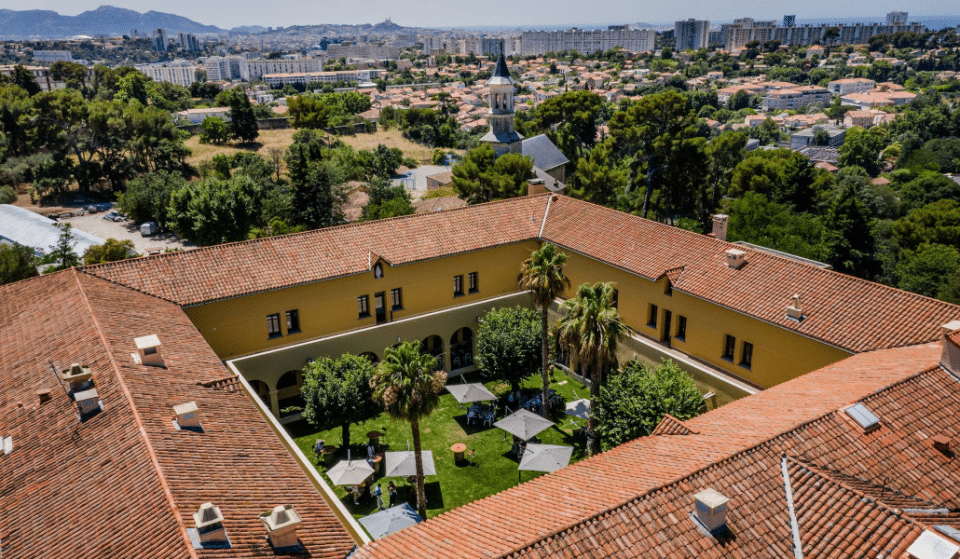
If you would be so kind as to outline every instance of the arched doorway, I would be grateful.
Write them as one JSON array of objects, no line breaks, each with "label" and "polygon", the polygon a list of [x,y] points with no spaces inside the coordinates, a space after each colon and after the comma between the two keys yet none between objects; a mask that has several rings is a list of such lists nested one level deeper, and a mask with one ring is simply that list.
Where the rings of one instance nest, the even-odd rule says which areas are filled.
[{"label": "arched doorway", "polygon": [[298,413],[305,405],[305,401],[300,393],[303,382],[303,378],[302,371],[296,370],[291,370],[283,374],[277,381],[278,402],[280,410],[280,417],[284,417]]},{"label": "arched doorway", "polygon": [[473,365],[473,331],[467,326],[456,331],[451,338],[450,342],[451,370],[455,370]]},{"label": "arched doorway", "polygon": [[441,370],[444,366],[444,351],[442,338],[436,335],[432,335],[424,339],[421,343],[420,353],[428,354],[434,357],[437,361],[436,370]]},{"label": "arched doorway", "polygon": [[249,383],[257,395],[266,405],[269,408],[271,404],[270,401],[269,390],[270,392],[269,386],[264,382],[260,380],[253,380],[248,382]]},{"label": "arched doorway", "polygon": [[369,360],[373,364],[375,365],[380,362],[378,357],[375,353],[371,352],[364,352],[359,354],[359,357],[363,357]]}]

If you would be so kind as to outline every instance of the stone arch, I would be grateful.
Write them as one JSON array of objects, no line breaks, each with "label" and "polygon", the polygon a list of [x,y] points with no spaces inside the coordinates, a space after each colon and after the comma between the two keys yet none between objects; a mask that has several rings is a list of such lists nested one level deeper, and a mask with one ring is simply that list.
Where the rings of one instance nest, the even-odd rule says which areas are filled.
[{"label": "stone arch", "polygon": [[281,390],[290,388],[298,386],[298,377],[299,371],[292,370],[286,372],[278,379],[277,384],[277,390]]},{"label": "stone arch", "polygon": [[284,417],[295,414],[295,411],[286,413],[282,410],[298,408],[302,409],[306,403],[301,394],[301,389],[303,382],[303,373],[299,370],[291,370],[281,375],[277,382],[277,396],[280,413],[280,417]]},{"label": "stone arch", "polygon": [[441,337],[437,335],[431,335],[421,341],[421,345],[420,349],[421,353],[428,354],[434,357],[437,362],[437,370],[443,369],[444,365],[444,354],[443,341]]},{"label": "stone arch", "polygon": [[249,383],[251,387],[259,398],[269,407],[271,405],[269,391],[270,393],[269,385],[265,382],[261,380],[250,380]]},{"label": "stone arch", "polygon": [[472,330],[468,327],[464,327],[457,330],[453,335],[450,340],[451,370],[455,370],[473,365],[474,343],[474,335]]}]

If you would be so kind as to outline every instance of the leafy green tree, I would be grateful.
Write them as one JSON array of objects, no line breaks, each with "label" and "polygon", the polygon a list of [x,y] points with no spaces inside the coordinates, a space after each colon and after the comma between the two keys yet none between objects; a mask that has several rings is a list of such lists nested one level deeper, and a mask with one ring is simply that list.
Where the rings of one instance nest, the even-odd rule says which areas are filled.
[{"label": "leafy green tree", "polygon": [[751,94],[745,90],[740,90],[733,94],[727,101],[727,108],[734,111],[750,107],[751,103]]},{"label": "leafy green tree", "polygon": [[825,217],[826,230],[824,236],[825,261],[831,264],[836,271],[853,275],[871,280],[879,271],[879,264],[875,255],[875,240],[871,233],[869,211],[859,196],[860,187],[855,184],[850,184],[843,187],[832,202]]},{"label": "leafy green tree", "polygon": [[898,287],[905,290],[931,297],[937,297],[948,285],[949,280],[960,270],[960,253],[955,247],[936,244],[924,244],[915,252],[911,252],[902,258],[897,267]]},{"label": "leafy green tree", "polygon": [[0,285],[10,283],[38,275],[37,267],[38,261],[34,250],[29,247],[15,243],[11,244],[0,244]]},{"label": "leafy green tree", "polygon": [[324,148],[328,143],[322,132],[308,129],[296,131],[293,137],[293,142],[289,147],[284,158],[287,166],[288,176],[293,184],[302,183],[306,178],[311,164],[321,161],[324,157]]},{"label": "leafy green tree", "polygon": [[369,202],[363,209],[361,220],[365,221],[407,215],[412,215],[415,211],[412,205],[412,199],[410,195],[402,185],[392,186],[388,180],[380,179],[372,182],[369,187]]},{"label": "leafy green tree", "polygon": [[601,388],[596,412],[597,420],[597,434],[604,452],[638,437],[650,435],[667,413],[682,421],[692,418],[704,411],[703,397],[692,378],[670,359],[655,367],[635,361],[630,362]]},{"label": "leafy green tree", "polygon": [[497,157],[488,143],[467,152],[467,156],[453,167],[453,189],[470,204],[474,204],[524,195],[533,165],[531,158],[516,154],[507,154]]},{"label": "leafy green tree", "polygon": [[876,136],[859,127],[855,127],[847,131],[843,143],[839,149],[839,167],[856,166],[865,169],[870,176],[877,176],[881,169],[879,155],[882,148],[882,140]]},{"label": "leafy green tree", "polygon": [[222,144],[231,138],[231,134],[228,124],[223,119],[218,117],[208,116],[201,123],[200,143]]},{"label": "leafy green tree", "polygon": [[894,225],[894,235],[900,247],[906,250],[914,251],[924,244],[938,244],[956,248],[960,248],[960,204],[953,200],[939,200],[912,211],[905,217],[897,221]]},{"label": "leafy green tree", "polygon": [[101,245],[94,245],[90,247],[84,252],[83,261],[85,265],[90,265],[109,262],[119,261],[133,257],[132,252],[135,256],[133,240],[125,240],[121,241],[113,238],[109,238]]},{"label": "leafy green tree", "polygon": [[396,174],[396,170],[403,162],[403,151],[398,148],[389,148],[383,144],[378,144],[374,152],[374,174],[385,178],[389,178]]},{"label": "leafy green tree", "polygon": [[246,176],[237,176],[227,180],[208,178],[186,185],[172,193],[168,216],[168,225],[181,235],[202,246],[242,240],[246,239],[250,230],[257,222],[262,194],[262,189]]},{"label": "leafy green tree", "polygon": [[239,88],[233,88],[223,92],[226,103],[230,108],[230,129],[233,137],[244,142],[251,142],[257,138],[259,134],[259,130],[255,113],[253,108],[246,94]]},{"label": "leafy green tree", "polygon": [[613,144],[613,139],[609,138],[602,143],[595,146],[590,152],[589,156],[580,158],[577,163],[577,170],[569,187],[572,195],[583,200],[608,207],[613,206],[619,193],[624,192],[629,180],[629,169],[619,165],[616,159]]},{"label": "leafy green tree", "polygon": [[329,126],[329,121],[333,114],[333,109],[326,104],[321,98],[309,95],[300,95],[287,98],[288,114],[291,119],[291,123],[294,128],[323,129]]},{"label": "leafy green tree", "polygon": [[538,129],[544,131],[563,123],[568,125],[571,133],[578,143],[580,154],[595,143],[597,132],[597,121],[604,104],[603,98],[592,92],[585,90],[567,91],[557,96],[548,99],[537,107],[535,123]]},{"label": "leafy green tree", "polygon": [[180,174],[167,171],[160,172],[143,175],[128,182],[126,191],[118,196],[118,206],[123,213],[134,221],[155,221],[162,227],[166,226],[172,193],[185,188],[187,184]]},{"label": "leafy green tree", "polygon": [[767,118],[758,126],[749,128],[748,133],[751,138],[759,139],[762,145],[770,145],[779,142],[781,135],[779,127],[773,119]]},{"label": "leafy green tree", "polygon": [[0,85],[0,131],[5,139],[6,150],[13,155],[25,154],[30,149],[32,122],[36,115],[33,101],[26,90],[16,85]]},{"label": "leafy green tree", "polygon": [[763,194],[773,202],[791,204],[799,211],[806,211],[815,207],[826,194],[823,183],[818,180],[818,173],[809,160],[800,154],[789,150],[779,149],[777,150],[759,150],[748,153],[743,161],[737,164],[732,173],[729,191],[729,195],[733,197],[741,196],[746,192],[751,191]]},{"label": "leafy green tree", "polygon": [[50,65],[49,71],[53,80],[63,82],[67,88],[79,90],[83,90],[87,82],[88,70],[86,66],[75,62],[57,61]]},{"label": "leafy green tree", "polygon": [[[542,402],[548,402],[549,376],[549,308],[556,298],[562,295],[565,289],[570,286],[570,281],[563,273],[562,267],[566,262],[566,254],[558,251],[555,245],[545,242],[540,248],[532,252],[530,257],[522,263],[518,286],[521,290],[530,291],[540,312],[541,326],[541,356]],[[544,417],[548,417],[549,411],[545,404],[541,409]]]},{"label": "leafy green tree", "polygon": [[72,232],[72,225],[68,223],[63,223],[56,225],[61,231],[56,244],[49,247],[51,251],[40,261],[44,264],[53,264],[44,270],[46,273],[57,271],[80,265],[80,259],[74,250],[76,242]]},{"label": "leafy green tree", "polygon": [[540,331],[538,327],[538,317],[535,311],[517,306],[496,309],[492,309],[483,316],[477,335],[475,362],[480,369],[496,378],[510,383],[514,392],[518,391],[520,384],[540,367]]},{"label": "leafy green tree", "polygon": [[0,204],[12,204],[17,201],[18,197],[16,191],[12,187],[8,186],[0,187]]},{"label": "leafy green tree", "polygon": [[316,359],[304,367],[304,381],[301,391],[305,404],[303,415],[306,420],[318,429],[337,424],[341,427],[343,448],[349,448],[351,439],[350,434],[350,424],[358,423],[377,416],[381,411],[380,405],[374,400],[370,382],[376,370],[374,364],[367,358],[349,354],[345,354],[335,360],[325,356]]},{"label": "leafy green tree", "polygon": [[737,166],[743,159],[747,138],[744,134],[737,132],[724,132],[707,144],[706,149],[706,155],[708,163],[708,171],[705,181],[701,181],[702,185],[698,210],[701,223],[705,228],[711,215],[718,209],[721,200],[728,192],[733,173]]},{"label": "leafy green tree", "polygon": [[125,101],[136,100],[142,105],[146,106],[149,102],[148,89],[151,82],[147,76],[138,71],[130,71],[118,79],[118,89],[114,96],[114,100]]},{"label": "leafy green tree", "polygon": [[807,258],[818,260],[822,257],[822,240],[824,232],[822,221],[818,218],[806,213],[796,213],[789,206],[770,201],[762,194],[755,192],[747,192],[741,197],[731,202],[728,241],[744,241]]},{"label": "leafy green tree", "polygon": [[814,130],[813,141],[813,145],[818,146],[828,146],[830,142],[830,137],[828,131],[821,127],[815,127]]},{"label": "leafy green tree", "polygon": [[292,180],[293,194],[293,205],[298,224],[304,225],[312,229],[327,227],[340,224],[344,221],[342,209],[343,205],[346,201],[346,193],[343,187],[342,171],[330,162],[324,161],[317,161],[310,164],[307,169],[306,176],[301,180]]},{"label": "leafy green tree", "polygon": [[[907,182],[899,185],[899,195],[903,203],[903,210],[909,211],[940,200],[945,199],[960,201],[960,184],[936,171],[922,171],[916,174],[904,169],[912,178]],[[896,174],[902,171],[895,171]]]},{"label": "leafy green tree", "polygon": [[13,70],[12,79],[13,84],[21,88],[31,96],[41,93],[42,90],[40,86],[37,82],[31,71],[21,65],[16,65]]},{"label": "leafy green tree", "polygon": [[385,358],[379,365],[370,383],[374,400],[382,403],[388,416],[410,422],[413,437],[416,468],[418,512],[422,518],[426,519],[426,504],[422,458],[422,449],[419,425],[420,420],[430,415],[439,405],[441,392],[446,384],[447,375],[444,371],[435,371],[436,361],[431,355],[421,353],[419,342],[405,342],[394,348],[387,348]]},{"label": "leafy green tree", "polygon": [[[597,283],[593,285],[585,283],[578,288],[574,298],[566,300],[561,307],[562,318],[554,325],[554,335],[558,345],[577,358],[590,380],[592,410],[597,411],[599,404],[600,388],[609,372],[616,364],[619,341],[631,331],[621,319],[614,302],[615,290],[612,283]],[[597,418],[592,412],[588,422],[588,437],[591,453],[600,452],[600,442],[596,435]]]}]

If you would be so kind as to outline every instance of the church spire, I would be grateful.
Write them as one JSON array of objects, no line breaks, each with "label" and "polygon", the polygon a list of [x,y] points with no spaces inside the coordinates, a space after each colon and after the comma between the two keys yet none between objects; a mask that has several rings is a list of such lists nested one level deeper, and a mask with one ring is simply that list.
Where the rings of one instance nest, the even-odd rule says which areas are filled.
[{"label": "church spire", "polygon": [[489,111],[487,118],[491,130],[480,140],[491,144],[498,156],[507,153],[520,153],[522,136],[514,130],[514,82],[511,76],[502,51],[498,56],[492,76],[487,82],[489,88],[488,97]]}]

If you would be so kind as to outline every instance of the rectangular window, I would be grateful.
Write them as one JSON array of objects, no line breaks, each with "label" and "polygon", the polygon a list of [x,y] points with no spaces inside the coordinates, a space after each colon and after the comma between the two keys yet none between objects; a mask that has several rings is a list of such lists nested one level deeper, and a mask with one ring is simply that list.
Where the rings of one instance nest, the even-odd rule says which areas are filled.
[{"label": "rectangular window", "polygon": [[666,282],[665,291],[664,290],[665,295],[670,296],[672,296],[672,290],[673,292],[671,281],[670,283],[669,278]]},{"label": "rectangular window", "polygon": [[753,344],[748,342],[743,342],[741,357],[740,366],[746,368],[750,368],[752,364],[752,360]]},{"label": "rectangular window", "polygon": [[678,321],[676,337],[677,338],[685,341],[686,337],[686,328],[687,322],[686,317],[678,315]]},{"label": "rectangular window", "polygon": [[734,353],[735,349],[736,341],[735,337],[729,335],[725,335],[725,340],[724,351],[722,357],[725,359],[732,361],[734,357]]},{"label": "rectangular window", "polygon": [[300,328],[299,315],[298,310],[292,310],[286,311],[286,315],[287,331],[288,334],[300,332]]},{"label": "rectangular window", "polygon": [[403,308],[402,301],[402,292],[401,288],[396,288],[391,290],[392,304],[392,310],[399,310]]},{"label": "rectangular window", "polygon": [[280,320],[279,313],[267,315],[268,337],[270,338],[274,338],[282,336]]},{"label": "rectangular window", "polygon": [[618,306],[619,293],[617,289],[613,289],[612,300],[612,307],[617,310]]},{"label": "rectangular window", "polygon": [[453,277],[454,281],[454,296],[461,296],[464,294],[463,289],[463,275],[457,275]]},{"label": "rectangular window", "polygon": [[362,295],[357,298],[358,306],[358,318],[365,318],[370,316],[369,307],[369,295]]},{"label": "rectangular window", "polygon": [[657,328],[658,307],[654,304],[650,304],[649,310],[648,321],[647,326],[653,328]]},{"label": "rectangular window", "polygon": [[476,293],[479,291],[478,284],[478,272],[473,272],[468,275],[468,285],[469,293]]}]

